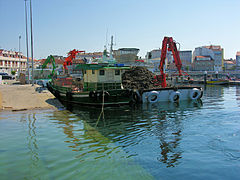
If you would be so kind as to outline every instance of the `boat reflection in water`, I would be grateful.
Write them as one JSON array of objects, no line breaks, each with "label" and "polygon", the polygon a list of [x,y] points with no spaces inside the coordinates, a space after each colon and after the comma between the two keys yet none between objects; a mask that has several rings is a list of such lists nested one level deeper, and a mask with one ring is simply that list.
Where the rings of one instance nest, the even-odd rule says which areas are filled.
[{"label": "boat reflection in water", "polygon": [[[178,165],[179,161],[182,157],[183,152],[180,145],[183,128],[182,121],[194,114],[194,112],[202,107],[202,100],[197,100],[199,101],[181,102],[181,104],[175,103],[146,104],[132,107],[124,106],[117,108],[104,108],[104,118],[99,119],[102,109],[90,108],[75,106],[70,106],[72,112],[76,114],[87,124],[88,128],[90,127],[106,138],[104,141],[113,142],[116,147],[121,147],[126,153],[128,157],[133,157],[141,164],[145,164],[146,158],[153,157],[152,161],[157,164],[164,163],[168,167],[173,167]],[[68,128],[69,131],[72,128]],[[71,136],[75,136],[72,133]]]}]

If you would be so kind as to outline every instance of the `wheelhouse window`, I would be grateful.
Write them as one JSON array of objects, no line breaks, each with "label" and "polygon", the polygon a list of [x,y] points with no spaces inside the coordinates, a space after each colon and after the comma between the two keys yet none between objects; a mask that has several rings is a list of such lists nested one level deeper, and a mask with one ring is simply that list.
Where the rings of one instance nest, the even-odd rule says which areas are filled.
[{"label": "wheelhouse window", "polygon": [[118,69],[116,70],[115,71],[115,75],[120,75],[120,70]]},{"label": "wheelhouse window", "polygon": [[92,74],[95,74],[95,70],[92,70]]},{"label": "wheelhouse window", "polygon": [[105,71],[104,70],[100,70],[99,73],[99,75],[103,75],[101,76],[105,75]]}]

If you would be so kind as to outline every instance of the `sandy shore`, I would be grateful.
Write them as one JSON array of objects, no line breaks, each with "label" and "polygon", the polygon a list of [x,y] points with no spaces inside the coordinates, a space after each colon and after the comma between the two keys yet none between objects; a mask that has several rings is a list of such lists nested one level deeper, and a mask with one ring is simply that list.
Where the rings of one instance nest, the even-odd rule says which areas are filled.
[{"label": "sandy shore", "polygon": [[[56,109],[63,108],[63,105],[47,90],[45,90],[40,93],[34,90],[40,86],[36,85],[32,86],[33,85],[27,85],[9,84],[7,85],[0,85],[0,91],[2,98],[2,109],[4,110],[8,110],[17,111],[21,110],[42,109]],[[1,102],[1,97],[0,100]]]}]

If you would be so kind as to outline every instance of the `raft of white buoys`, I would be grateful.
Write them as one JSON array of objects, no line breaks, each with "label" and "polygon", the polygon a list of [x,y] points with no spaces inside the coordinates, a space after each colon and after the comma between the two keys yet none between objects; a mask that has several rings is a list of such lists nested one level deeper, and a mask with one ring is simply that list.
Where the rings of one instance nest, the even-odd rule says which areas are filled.
[{"label": "raft of white buoys", "polygon": [[181,87],[175,88],[177,87],[174,87],[170,88],[165,88],[149,90],[144,90],[144,91],[139,94],[141,94],[141,98],[143,103],[153,103],[165,101],[173,102],[177,102],[185,100],[197,100],[202,98],[203,92],[202,88],[198,87]]}]

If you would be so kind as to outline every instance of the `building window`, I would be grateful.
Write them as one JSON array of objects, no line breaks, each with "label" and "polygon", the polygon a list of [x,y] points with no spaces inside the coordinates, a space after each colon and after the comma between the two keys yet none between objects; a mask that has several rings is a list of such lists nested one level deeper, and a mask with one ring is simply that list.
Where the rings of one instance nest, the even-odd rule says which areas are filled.
[{"label": "building window", "polygon": [[100,70],[99,73],[99,75],[104,75],[105,73],[105,71],[104,70]]},{"label": "building window", "polygon": [[95,70],[92,70],[92,74],[95,74]]},{"label": "building window", "polygon": [[116,70],[115,71],[115,75],[120,75],[120,70],[118,69]]}]

